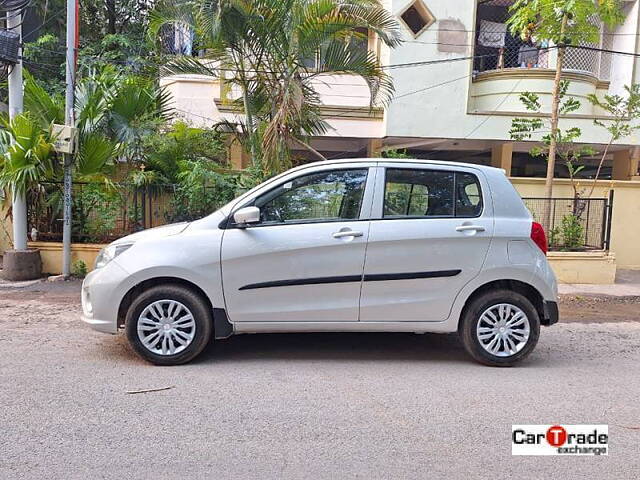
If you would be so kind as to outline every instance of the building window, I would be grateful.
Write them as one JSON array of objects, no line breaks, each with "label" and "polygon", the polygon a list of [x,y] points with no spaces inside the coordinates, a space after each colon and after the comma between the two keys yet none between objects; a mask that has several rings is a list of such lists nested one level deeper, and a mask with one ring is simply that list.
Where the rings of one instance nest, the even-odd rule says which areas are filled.
[{"label": "building window", "polygon": [[435,17],[421,0],[416,0],[409,5],[400,15],[401,20],[412,33],[414,37],[417,37],[425,30],[435,22]]}]

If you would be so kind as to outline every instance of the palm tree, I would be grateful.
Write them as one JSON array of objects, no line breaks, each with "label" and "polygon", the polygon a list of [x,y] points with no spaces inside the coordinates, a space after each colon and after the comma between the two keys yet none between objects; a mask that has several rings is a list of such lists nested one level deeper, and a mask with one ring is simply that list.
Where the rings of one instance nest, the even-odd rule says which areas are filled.
[{"label": "palm tree", "polygon": [[[77,156],[74,165],[75,178],[84,181],[108,180],[114,161],[119,155],[132,162],[138,161],[142,138],[160,123],[168,118],[169,111],[167,94],[145,79],[124,76],[109,65],[98,71],[93,71],[77,83],[75,106],[76,126],[79,133]],[[26,73],[24,102],[25,108],[39,124],[42,129],[49,129],[52,123],[64,123],[63,99],[56,95],[49,94],[32,76]]]},{"label": "palm tree", "polygon": [[[92,183],[103,182],[115,190],[112,178],[117,158],[121,158],[133,163],[140,160],[140,151],[143,137],[168,117],[168,95],[146,79],[121,75],[110,65],[91,71],[77,83],[76,90],[75,110],[76,126],[78,130],[78,145],[73,166],[73,180]],[[33,130],[48,134],[52,124],[64,124],[64,99],[58,95],[47,92],[32,76],[25,72],[24,106]],[[27,165],[32,171],[30,186],[32,199],[38,197],[45,202],[52,219],[58,218],[62,207],[62,195],[58,188],[47,187],[33,188],[43,181],[60,181],[62,177],[61,161],[50,148],[47,156],[31,156],[33,165]],[[75,204],[82,218],[82,211],[87,212],[80,197]],[[10,131],[4,135],[10,140]],[[9,164],[5,162],[5,172]]]},{"label": "palm tree", "polygon": [[392,47],[401,43],[397,20],[375,0],[197,0],[190,2],[161,4],[151,13],[149,34],[156,39],[161,34],[165,25],[185,24],[196,32],[200,45],[206,48],[208,61],[187,57],[176,58],[165,67],[169,73],[197,73],[222,77],[241,88],[242,96],[238,101],[245,115],[245,125],[228,127],[246,132],[254,164],[259,164],[265,174],[271,174],[288,168],[291,163],[290,145],[298,144],[320,158],[325,158],[308,145],[306,137],[324,134],[328,128],[320,113],[320,98],[315,86],[318,79],[331,74],[349,74],[361,77],[369,87],[371,106],[389,101],[393,92],[392,80],[380,65],[375,55],[362,47],[362,40],[367,38],[367,32],[374,32],[382,42]]}]

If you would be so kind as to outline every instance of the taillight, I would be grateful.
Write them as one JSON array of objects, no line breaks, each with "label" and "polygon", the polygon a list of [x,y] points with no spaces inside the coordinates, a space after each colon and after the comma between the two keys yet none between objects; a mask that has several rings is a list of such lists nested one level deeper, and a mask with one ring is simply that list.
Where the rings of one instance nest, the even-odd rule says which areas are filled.
[{"label": "taillight", "polygon": [[546,235],[544,229],[542,225],[536,222],[532,222],[531,234],[530,236],[533,241],[541,250],[546,256],[548,249]]}]

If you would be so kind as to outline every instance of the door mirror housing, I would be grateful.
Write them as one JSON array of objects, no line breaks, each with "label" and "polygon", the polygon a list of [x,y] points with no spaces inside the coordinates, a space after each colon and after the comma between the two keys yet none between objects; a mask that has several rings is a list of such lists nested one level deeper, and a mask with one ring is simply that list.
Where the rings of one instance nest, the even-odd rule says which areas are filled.
[{"label": "door mirror housing", "polygon": [[249,206],[240,209],[234,213],[233,218],[236,225],[240,227],[245,227],[251,224],[258,223],[260,220],[260,208],[253,206]]}]

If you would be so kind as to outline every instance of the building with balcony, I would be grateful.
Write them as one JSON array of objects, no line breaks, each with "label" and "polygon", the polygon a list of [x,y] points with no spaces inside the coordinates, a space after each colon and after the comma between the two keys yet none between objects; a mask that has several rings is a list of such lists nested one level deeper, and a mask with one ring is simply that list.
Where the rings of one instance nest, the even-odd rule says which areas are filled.
[{"label": "building with balcony", "polygon": [[[388,49],[371,34],[365,48],[375,52],[393,77],[396,94],[388,106],[370,108],[369,90],[361,79],[347,75],[324,76],[316,81],[323,105],[322,112],[330,127],[326,135],[311,139],[311,145],[329,159],[374,156],[389,150],[405,150],[411,157],[491,165],[505,169],[522,196],[541,197],[547,160],[529,154],[535,142],[513,142],[508,133],[514,117],[530,116],[519,99],[522,92],[534,92],[540,96],[542,111],[536,116],[549,117],[552,86],[558,51],[554,46],[525,42],[509,34],[505,25],[511,0],[384,0],[383,4],[399,19],[404,43],[395,49]],[[602,152],[610,135],[593,121],[608,118],[587,100],[588,95],[624,94],[624,87],[640,81],[640,21],[639,0],[621,1],[626,17],[624,23],[610,31],[602,26],[598,43],[580,45],[593,49],[567,48],[563,77],[571,82],[567,94],[581,103],[577,110],[560,118],[560,128],[579,127],[582,132],[580,141]],[[617,141],[609,150],[594,196],[603,197],[615,190],[610,251],[615,253],[615,262],[620,266],[640,268],[640,255],[632,239],[637,237],[637,219],[640,215],[639,143],[637,135]],[[177,114],[193,124],[210,126],[221,120],[236,120],[241,112],[230,107],[230,100],[239,94],[226,86],[224,79],[194,75],[175,75],[162,78],[161,82],[172,95]],[[559,160],[556,167],[555,197],[572,197],[566,166]],[[237,144],[231,143],[229,152],[232,164],[239,169],[248,164],[248,157]],[[595,172],[601,157],[583,158],[586,168],[580,173],[584,187]],[[613,256],[605,252],[584,271],[595,272],[610,268]],[[297,151],[297,158],[315,160],[307,151]],[[568,273],[577,271],[574,262]]]},{"label": "building with balcony", "polygon": [[[326,76],[318,80],[317,87],[322,99],[324,117],[331,127],[326,135],[313,139],[312,146],[329,158],[375,155],[385,150],[401,149],[416,157],[497,165],[506,169],[512,176],[543,177],[546,169],[546,160],[529,155],[531,142],[512,142],[508,134],[513,117],[528,115],[518,97],[525,91],[539,93],[545,115],[550,111],[552,86],[557,53],[553,46],[524,42],[507,31],[505,23],[512,0],[385,0],[384,4],[399,20],[404,42],[399,48],[387,49],[371,35],[366,47],[375,52],[393,77],[396,91],[393,101],[386,107],[369,108],[369,91],[362,80],[348,75]],[[640,82],[639,60],[633,56],[578,48],[568,48],[565,61],[564,78],[570,81],[568,94],[580,101],[580,109],[561,118],[561,127],[576,126],[582,130],[581,140],[600,151],[608,140],[608,132],[594,124],[594,119],[607,118],[587,100],[587,95],[623,94],[625,85]],[[173,95],[177,114],[195,125],[211,125],[223,119],[233,120],[240,114],[228,105],[235,92],[225,86],[224,79],[194,75],[175,75],[162,78],[162,83]],[[583,46],[633,54],[640,52],[638,0],[622,1],[626,21],[612,31],[602,28],[599,42]],[[636,138],[627,138],[613,146],[605,164],[602,178],[629,179],[638,173]],[[598,156],[587,160],[583,176],[593,175]],[[556,177],[567,177],[566,168],[558,162]],[[237,166],[242,166],[237,145],[232,155]],[[299,156],[304,158],[308,153],[300,151]]]}]

